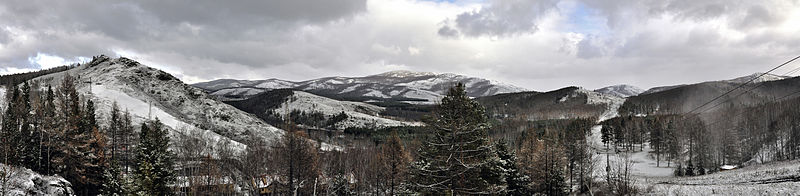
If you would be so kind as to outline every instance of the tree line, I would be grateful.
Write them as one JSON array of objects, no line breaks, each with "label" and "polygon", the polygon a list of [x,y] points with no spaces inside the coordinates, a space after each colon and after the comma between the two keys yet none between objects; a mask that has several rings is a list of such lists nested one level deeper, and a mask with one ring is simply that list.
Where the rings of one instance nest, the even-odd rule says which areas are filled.
[{"label": "tree line", "polygon": [[49,86],[44,87],[26,82],[19,85],[7,86],[7,94],[0,135],[3,141],[0,147],[5,165],[24,167],[41,174],[62,176],[71,183],[77,195],[130,195],[134,194],[155,195],[169,195],[173,193],[170,188],[175,178],[173,171],[174,165],[172,161],[174,157],[168,149],[169,141],[166,130],[158,119],[142,123],[138,138],[134,134],[130,113],[121,113],[115,103],[108,126],[102,126],[97,122],[94,101],[80,96],[76,88],[76,79],[67,73],[57,88]]}]

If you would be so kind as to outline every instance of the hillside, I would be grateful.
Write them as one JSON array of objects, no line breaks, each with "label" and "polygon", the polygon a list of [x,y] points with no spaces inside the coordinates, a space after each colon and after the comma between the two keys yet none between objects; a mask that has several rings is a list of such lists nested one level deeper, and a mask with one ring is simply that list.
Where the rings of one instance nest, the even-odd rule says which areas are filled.
[{"label": "hillside", "polygon": [[[291,113],[293,119],[298,119],[299,114],[306,118],[318,118],[317,120],[306,122],[293,122],[309,126],[319,128],[329,127],[334,129],[343,130],[350,127],[379,128],[401,126],[419,126],[420,124],[416,122],[408,122],[386,118],[380,115],[387,109],[382,107],[360,102],[340,101],[320,96],[305,92],[286,89],[278,89],[265,92],[245,100],[233,101],[226,102],[242,110],[256,115],[267,121],[277,121],[281,119],[285,119]],[[336,115],[345,114],[345,116],[333,120]],[[304,118],[299,121],[305,121]]]},{"label": "hillside", "polygon": [[[655,113],[662,114],[687,112],[716,97],[742,84],[733,81],[742,81],[742,78],[730,80],[705,82],[696,84],[669,87],[669,89],[652,92],[646,92],[636,96],[630,97],[620,109],[620,112],[625,114],[632,113],[636,114],[643,113]],[[790,94],[800,88],[800,78],[795,77],[786,79],[774,80],[767,79],[761,82],[747,84],[743,87],[725,96],[710,104],[706,107],[720,104],[724,106],[729,104],[740,105],[748,105],[765,102],[773,101],[773,99],[780,98],[788,95],[787,99],[798,96]],[[667,87],[658,87],[662,89]],[[752,91],[746,91],[752,89]]]},{"label": "hillside", "polygon": [[[200,89],[188,85],[167,73],[141,64],[137,62],[123,57],[114,59],[102,55],[95,58],[90,62],[64,72],[55,73],[35,78],[32,82],[40,82],[42,87],[48,84],[56,87],[66,73],[76,77],[79,82],[78,90],[81,94],[85,94],[95,102],[99,119],[107,119],[112,105],[115,101],[122,110],[127,110],[131,113],[135,126],[147,119],[159,119],[171,129],[171,138],[175,140],[181,136],[188,136],[206,141],[211,145],[218,145],[230,143],[230,147],[238,151],[244,150],[244,143],[250,140],[265,142],[270,142],[282,135],[283,131],[231,106],[215,100]],[[107,120],[97,120],[102,123]]]},{"label": "hillside", "polygon": [[503,118],[516,117],[523,117],[529,120],[564,119],[573,118],[596,118],[602,115],[610,105],[617,102],[621,103],[624,99],[616,96],[604,94],[586,90],[578,87],[568,87],[548,92],[526,92],[502,94],[492,96],[477,98],[477,100],[487,108],[487,112],[497,117]]},{"label": "hillside", "polygon": [[227,99],[243,99],[271,89],[286,88],[293,88],[332,98],[357,101],[401,101],[412,103],[430,104],[442,97],[446,89],[459,82],[464,83],[467,87],[469,96],[476,97],[490,96],[503,93],[520,92],[526,89],[495,81],[454,74],[440,74],[425,72],[399,71],[393,71],[380,74],[361,77],[328,77],[299,82],[295,82],[277,79],[257,80],[253,81],[224,79],[194,84],[192,85],[207,90],[210,94]]},{"label": "hillside", "polygon": [[629,85],[613,85],[615,86],[610,86],[594,90],[596,92],[612,95],[620,97],[626,97],[635,96],[640,94],[645,91],[637,87]]}]

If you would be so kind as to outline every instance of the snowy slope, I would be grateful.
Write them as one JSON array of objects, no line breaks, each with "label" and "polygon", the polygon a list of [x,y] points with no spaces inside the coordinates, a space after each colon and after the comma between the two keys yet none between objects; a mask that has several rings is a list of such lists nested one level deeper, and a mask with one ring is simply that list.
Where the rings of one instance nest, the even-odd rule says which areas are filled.
[{"label": "snowy slope", "polygon": [[[5,100],[6,98],[6,88],[2,86],[0,86],[0,108],[3,108],[6,106]],[[1,109],[0,109],[0,111],[4,111]]]},{"label": "snowy slope", "polygon": [[159,118],[171,131],[172,140],[179,139],[175,136],[183,135],[202,139],[215,147],[221,144],[228,144],[235,150],[241,152],[246,147],[242,143],[249,140],[270,142],[282,135],[283,131],[231,106],[215,100],[208,96],[201,90],[185,84],[176,78],[162,71],[145,66],[126,58],[111,59],[105,56],[101,56],[96,58],[91,62],[65,72],[46,75],[35,79],[57,87],[66,72],[78,79],[78,90],[83,94],[91,92],[87,97],[95,100],[99,121],[105,123],[110,111],[111,105],[115,102],[119,103],[121,109],[130,111],[136,125],[147,119]]},{"label": "snowy slope", "polygon": [[643,92],[644,92],[644,90],[634,86],[628,85],[613,85],[615,86],[610,86],[594,90],[596,92],[623,97],[628,97],[637,95]]},{"label": "snowy slope", "polygon": [[[7,177],[9,177],[9,181],[6,188],[4,184],[0,183],[0,195],[16,196],[35,195],[75,195],[71,187],[71,183],[58,176],[45,176],[32,171],[29,169],[18,167],[9,167],[3,164],[0,164],[0,173],[6,173]],[[6,189],[5,193],[1,192]]]},{"label": "snowy slope", "polygon": [[318,94],[350,98],[361,98],[366,97],[378,100],[386,100],[390,99],[403,100],[412,103],[430,104],[441,98],[448,88],[459,82],[463,83],[467,86],[468,95],[472,97],[480,97],[506,93],[526,91],[525,89],[496,81],[448,73],[444,74],[439,74],[427,72],[399,71],[394,71],[362,77],[328,77],[299,82],[294,82],[276,79],[250,81],[244,80],[235,80],[225,79],[195,84],[193,85],[206,90],[217,96],[237,99],[246,98],[256,93],[279,88],[294,88]]},{"label": "snowy slope", "polygon": [[761,75],[765,73],[755,73],[750,75],[737,78],[729,80],[724,80],[725,82],[736,83],[744,83],[753,80],[751,83],[757,83],[771,81],[780,80],[790,78],[789,76],[782,76],[771,74],[766,74],[762,76]]},{"label": "snowy slope", "polygon": [[320,112],[327,116],[332,116],[344,112],[348,115],[347,119],[336,124],[336,128],[341,129],[349,127],[371,127],[375,126],[376,128],[399,126],[420,126],[421,124],[417,122],[407,122],[389,119],[381,117],[379,113],[386,109],[381,107],[369,104],[358,102],[340,101],[327,98],[300,91],[294,91],[294,94],[279,108],[272,110],[276,113],[285,116],[287,112],[294,110],[309,112],[315,111]]}]

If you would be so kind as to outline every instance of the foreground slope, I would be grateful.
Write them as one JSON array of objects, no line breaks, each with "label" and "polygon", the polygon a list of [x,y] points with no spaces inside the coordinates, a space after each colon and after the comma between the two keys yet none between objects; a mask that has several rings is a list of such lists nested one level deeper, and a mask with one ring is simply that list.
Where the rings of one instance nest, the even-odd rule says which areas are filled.
[{"label": "foreground slope", "polygon": [[109,115],[111,106],[115,102],[120,105],[121,110],[128,110],[133,117],[134,123],[138,125],[144,120],[159,118],[171,131],[170,137],[174,140],[182,136],[198,138],[212,145],[225,145],[239,151],[247,147],[242,143],[253,142],[270,142],[282,135],[283,131],[231,106],[215,100],[210,97],[202,90],[188,85],[167,73],[138,63],[125,57],[114,59],[104,56],[94,57],[91,62],[79,66],[68,71],[42,76],[33,80],[54,86],[57,86],[66,73],[76,77],[78,84],[78,91],[92,99],[96,105],[99,121],[105,123]]},{"label": "foreground slope", "polygon": [[794,160],[752,166],[729,171],[724,171],[701,176],[687,177],[679,177],[657,178],[642,180],[638,182],[639,187],[643,189],[645,193],[649,195],[795,195],[800,188],[800,161]]}]

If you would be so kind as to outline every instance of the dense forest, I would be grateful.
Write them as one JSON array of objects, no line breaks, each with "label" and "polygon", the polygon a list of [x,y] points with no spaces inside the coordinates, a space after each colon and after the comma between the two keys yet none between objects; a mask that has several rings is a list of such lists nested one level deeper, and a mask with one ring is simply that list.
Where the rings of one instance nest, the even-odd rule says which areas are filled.
[{"label": "dense forest", "polygon": [[[251,194],[344,195],[391,195],[420,193],[425,195],[456,194],[526,195],[536,193],[558,195],[604,189],[591,178],[593,168],[591,152],[584,141],[589,120],[542,121],[534,123],[507,142],[504,135],[492,133],[492,122],[482,105],[466,96],[464,85],[455,86],[424,120],[428,126],[410,129],[399,127],[366,134],[370,138],[349,146],[327,149],[309,136],[311,132],[293,124],[314,114],[293,113],[296,117],[281,124],[287,132],[279,141],[269,144],[250,142],[245,154],[238,154],[226,146],[208,149],[204,141],[191,137],[171,135],[166,127],[156,119],[146,120],[140,125],[133,124],[130,115],[114,106],[106,122],[98,122],[93,102],[76,92],[74,78],[67,75],[60,86],[52,87],[26,83],[8,88],[8,105],[2,118],[3,164],[24,167],[43,174],[64,176],[78,195],[160,195],[191,194],[233,195],[247,192]],[[349,130],[350,134],[359,135],[358,130]]]}]

